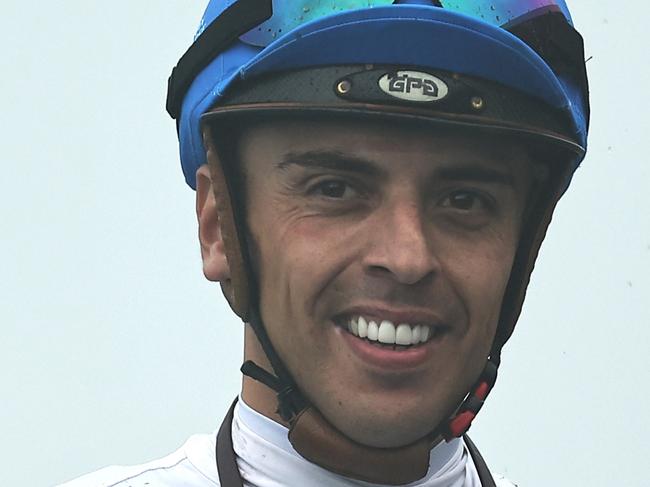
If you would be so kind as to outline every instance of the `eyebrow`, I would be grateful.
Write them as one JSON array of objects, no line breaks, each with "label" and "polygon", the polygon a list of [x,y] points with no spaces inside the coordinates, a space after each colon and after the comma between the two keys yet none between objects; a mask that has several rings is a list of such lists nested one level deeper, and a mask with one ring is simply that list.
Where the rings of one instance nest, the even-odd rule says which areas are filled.
[{"label": "eyebrow", "polygon": [[292,166],[297,166],[305,168],[316,168],[357,173],[363,175],[377,177],[386,175],[387,172],[371,161],[354,155],[332,150],[312,150],[303,152],[289,152],[276,164],[276,168],[284,170]]},{"label": "eyebrow", "polygon": [[440,168],[436,171],[435,178],[453,181],[473,181],[487,183],[493,183],[511,186],[515,185],[513,175],[509,172],[505,172],[487,167],[481,166],[470,165],[466,166],[453,166]]},{"label": "eyebrow", "polygon": [[[351,154],[333,150],[312,150],[301,152],[287,152],[275,166],[279,169],[283,170],[293,166],[297,166],[305,168],[314,168],[357,173],[363,175],[375,177],[386,177],[387,171],[371,161]],[[438,180],[459,181],[471,181],[501,184],[514,187],[514,178],[511,173],[502,171],[481,165],[467,165],[453,166],[452,165],[435,170],[434,179]]]}]

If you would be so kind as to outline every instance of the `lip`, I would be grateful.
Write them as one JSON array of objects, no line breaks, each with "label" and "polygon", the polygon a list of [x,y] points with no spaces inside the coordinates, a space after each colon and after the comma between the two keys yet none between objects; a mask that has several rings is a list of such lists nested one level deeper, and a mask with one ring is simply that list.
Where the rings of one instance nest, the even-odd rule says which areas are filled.
[{"label": "lip", "polygon": [[357,357],[365,364],[381,369],[385,373],[390,373],[403,372],[411,369],[415,369],[427,362],[439,346],[442,338],[444,338],[444,332],[439,336],[433,338],[424,344],[414,347],[397,351],[386,347],[380,347],[372,344],[368,340],[357,337],[337,326],[337,333],[339,333],[342,339],[353,353]]}]

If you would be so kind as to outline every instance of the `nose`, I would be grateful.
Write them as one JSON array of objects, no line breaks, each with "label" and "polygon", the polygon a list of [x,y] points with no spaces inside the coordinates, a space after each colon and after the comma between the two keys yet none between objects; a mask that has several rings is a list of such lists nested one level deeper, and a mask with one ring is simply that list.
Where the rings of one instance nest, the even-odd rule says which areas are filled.
[{"label": "nose", "polygon": [[402,202],[386,207],[379,215],[372,229],[369,233],[370,237],[369,247],[364,259],[365,268],[371,273],[389,275],[396,281],[402,284],[412,285],[433,276],[439,268],[439,263],[433,251],[433,244],[427,224],[422,210],[416,202]]}]

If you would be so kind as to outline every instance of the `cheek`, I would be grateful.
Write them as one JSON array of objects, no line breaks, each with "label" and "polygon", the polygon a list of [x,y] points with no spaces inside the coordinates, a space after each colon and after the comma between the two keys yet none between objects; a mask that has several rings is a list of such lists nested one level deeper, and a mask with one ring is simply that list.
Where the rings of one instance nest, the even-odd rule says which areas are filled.
[{"label": "cheek", "polygon": [[[282,204],[258,206],[249,223],[258,251],[256,266],[258,273],[262,311],[270,328],[289,328],[294,322],[292,334],[297,336],[316,333],[314,322],[319,322],[329,318],[323,292],[331,288],[332,283],[354,260],[354,229],[344,225],[334,225],[304,212],[301,208],[288,207]],[[296,323],[305,324],[299,327]]]},{"label": "cheek", "polygon": [[298,383],[309,396],[318,392],[310,390],[311,378],[323,388],[333,380],[328,378],[336,374],[332,358],[338,355],[336,336],[332,331],[331,316],[334,303],[339,299],[335,290],[339,277],[355,258],[350,258],[352,239],[334,226],[321,223],[314,218],[270,217],[264,222],[251,222],[255,229],[254,237],[259,247],[259,260],[258,264],[261,313],[271,341]]},{"label": "cheek", "polygon": [[491,338],[496,328],[503,298],[510,274],[516,249],[515,236],[509,232],[505,234],[495,235],[490,238],[480,240],[480,245],[475,241],[454,242],[446,247],[445,258],[441,258],[441,266],[442,270],[463,306],[466,317],[468,327],[473,328],[472,332],[482,334]]},{"label": "cheek", "polygon": [[274,248],[269,250],[267,261],[273,260],[279,263],[275,267],[288,269],[294,286],[298,286],[302,290],[324,287],[352,261],[357,253],[355,247],[357,228],[346,225],[339,222],[335,224],[314,216],[295,213],[295,217],[290,214],[274,221],[267,228],[262,238],[274,241]]}]

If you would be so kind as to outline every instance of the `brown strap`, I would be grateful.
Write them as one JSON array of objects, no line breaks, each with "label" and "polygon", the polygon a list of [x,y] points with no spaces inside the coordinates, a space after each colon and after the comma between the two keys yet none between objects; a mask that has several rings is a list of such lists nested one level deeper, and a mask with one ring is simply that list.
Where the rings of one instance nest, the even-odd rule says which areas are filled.
[{"label": "brown strap", "polygon": [[238,399],[235,399],[230,408],[221,426],[217,435],[216,448],[216,458],[219,480],[222,487],[243,487],[243,483],[237,465],[235,455],[232,443],[232,424],[234,413],[234,409]]},{"label": "brown strap", "polygon": [[482,487],[496,487],[495,482],[483,458],[475,445],[466,434],[463,438],[473,461],[476,467]]},{"label": "brown strap", "polygon": [[[216,460],[221,487],[243,487],[243,482],[241,478],[237,464],[232,442],[232,424],[234,413],[234,409],[238,399],[235,399],[232,404],[217,434],[216,449]],[[482,487],[497,487],[484,460],[480,454],[477,448],[467,435],[463,437],[478,472]]]}]

